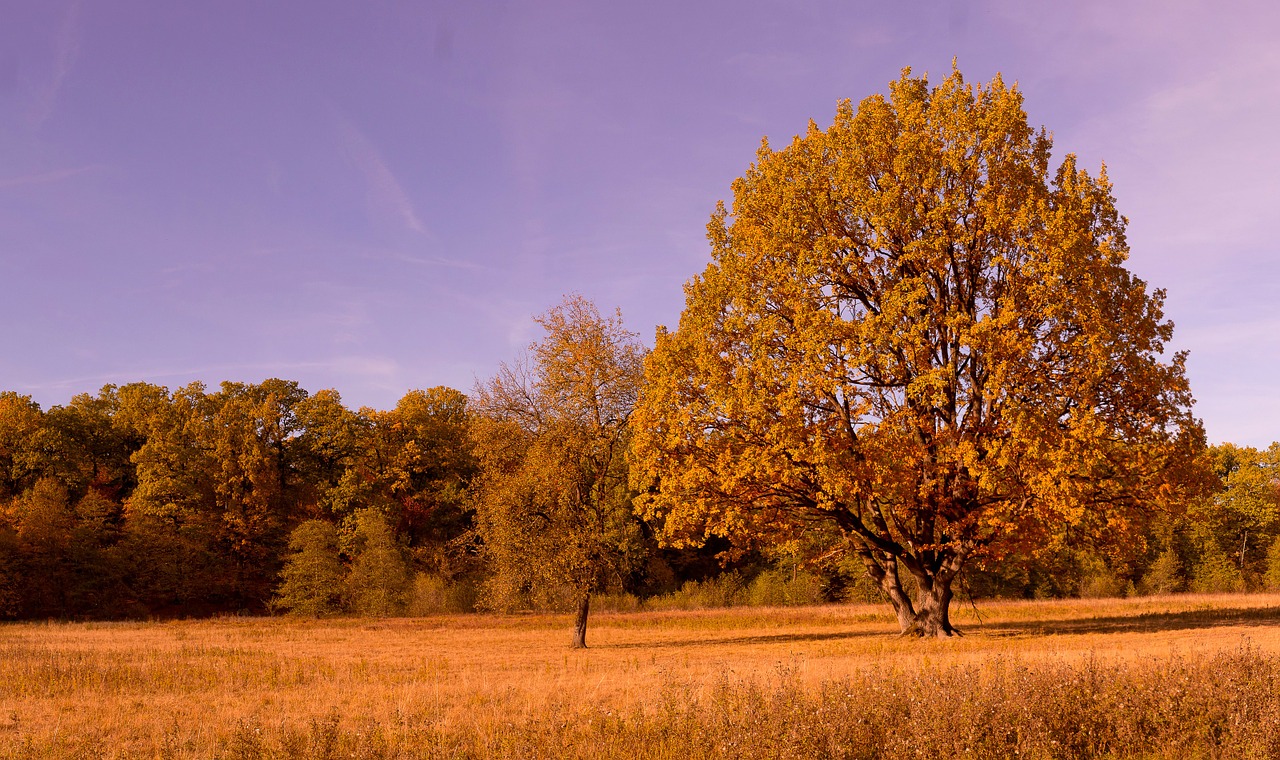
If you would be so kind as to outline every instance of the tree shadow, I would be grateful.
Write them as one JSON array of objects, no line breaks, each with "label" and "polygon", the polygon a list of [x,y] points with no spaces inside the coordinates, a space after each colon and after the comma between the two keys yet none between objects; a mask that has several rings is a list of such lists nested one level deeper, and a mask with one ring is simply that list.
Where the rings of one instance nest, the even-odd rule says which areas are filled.
[{"label": "tree shadow", "polygon": [[785,633],[730,637],[702,638],[691,638],[660,642],[647,641],[643,642],[602,644],[591,647],[598,649],[648,649],[702,647],[726,645],[745,645],[823,642],[893,636],[898,634],[879,630],[871,631],[838,631],[826,633]]},{"label": "tree shadow", "polygon": [[1132,616],[1112,616],[1069,619],[1004,622],[974,625],[963,628],[964,632],[998,636],[1029,635],[1063,635],[1101,633],[1148,633],[1232,626],[1255,626],[1280,625],[1280,607],[1260,607],[1256,608],[1221,608],[1175,612],[1146,613]]},{"label": "tree shadow", "polygon": [[[958,626],[962,634],[995,637],[1074,635],[1102,633],[1150,633],[1234,626],[1245,627],[1280,626],[1280,607],[1258,607],[1254,608],[1221,608],[1175,612],[1155,612],[1136,615],[981,623]],[[887,629],[874,630],[763,634],[723,637],[692,637],[660,642],[651,641],[592,645],[592,649],[674,649],[739,645],[794,644],[899,637],[898,631]]]}]

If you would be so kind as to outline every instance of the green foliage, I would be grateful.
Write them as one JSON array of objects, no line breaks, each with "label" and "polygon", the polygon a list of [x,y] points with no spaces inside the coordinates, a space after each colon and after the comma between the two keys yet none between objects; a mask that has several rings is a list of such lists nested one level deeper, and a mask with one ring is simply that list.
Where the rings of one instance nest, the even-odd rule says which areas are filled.
[{"label": "green foliage", "polygon": [[1078,588],[1078,595],[1083,598],[1108,598],[1125,596],[1129,585],[1124,579],[1119,577],[1107,564],[1103,558],[1092,552],[1082,552],[1079,558],[1081,577]]},{"label": "green foliage", "polygon": [[1277,538],[1271,545],[1267,555],[1267,560],[1266,571],[1263,579],[1264,587],[1269,591],[1276,592],[1280,592],[1280,538]]},{"label": "green foliage", "polygon": [[644,600],[641,606],[646,609],[659,610],[690,610],[748,606],[774,607],[819,604],[827,601],[824,584],[821,577],[793,565],[788,567],[766,567],[750,577],[737,569],[698,581],[687,581],[676,591]]},{"label": "green foliage", "polygon": [[1183,590],[1184,584],[1182,562],[1177,552],[1172,548],[1168,548],[1158,554],[1156,558],[1150,565],[1139,586],[1139,592],[1145,594],[1166,594],[1173,593]]},{"label": "green foliage", "polygon": [[818,604],[825,601],[823,584],[820,578],[805,570],[797,568],[794,564],[789,568],[780,568],[766,569],[755,576],[748,585],[743,594],[743,604],[750,606],[788,606]]},{"label": "green foliage", "polygon": [[289,544],[290,553],[281,572],[281,581],[274,599],[274,605],[298,616],[321,617],[339,611],[343,584],[346,573],[339,558],[337,529],[330,523],[322,520],[309,520],[299,525],[290,535]]},{"label": "green foliage", "polygon": [[[191,616],[274,607],[300,614],[422,615],[471,611],[474,607],[572,609],[584,587],[593,588],[595,609],[684,608],[800,604],[834,600],[884,602],[884,596],[835,528],[822,524],[740,548],[720,537],[701,547],[658,548],[653,537],[663,526],[642,524],[631,508],[625,474],[632,432],[627,411],[638,386],[622,382],[639,346],[613,364],[598,351],[608,347],[563,312],[548,324],[565,334],[546,350],[543,406],[493,405],[536,387],[502,376],[509,398],[482,391],[479,418],[466,396],[446,388],[409,391],[391,411],[348,410],[335,390],[308,394],[293,382],[224,383],[213,393],[197,383],[173,391],[143,382],[109,387],[44,411],[26,396],[0,391],[0,618],[95,618]],[[1280,589],[1280,523],[1277,518],[1280,445],[1261,450],[1222,444],[1207,454],[1221,487],[1183,512],[1172,509],[1124,529],[1135,534],[1135,557],[1104,556],[1077,539],[980,557],[960,578],[959,594],[979,597],[1046,597]],[[591,378],[619,380],[603,386],[592,407]],[[904,576],[904,590],[915,596],[914,578]],[[490,437],[476,447],[473,430]]]},{"label": "green foliage", "polygon": [[1195,593],[1220,593],[1244,591],[1244,581],[1239,568],[1212,539],[1205,542],[1199,557],[1192,568],[1189,590]]},{"label": "green foliage", "polygon": [[[1274,444],[1266,450],[1223,444],[1210,449],[1209,455],[1221,483],[1216,492],[1192,505],[1186,516],[1198,543],[1199,557],[1195,562],[1202,580],[1197,588],[1247,588],[1259,585],[1266,570],[1268,548],[1280,535],[1280,444]],[[1228,563],[1235,563],[1234,576],[1227,568]]]},{"label": "green foliage", "polygon": [[352,562],[350,572],[345,582],[345,592],[348,608],[354,614],[372,617],[386,617],[398,615],[404,612],[410,584],[409,569],[404,553],[384,515],[372,508],[356,512],[350,522],[351,529],[347,543]]},{"label": "green foliage", "polygon": [[711,609],[735,606],[740,600],[746,586],[746,580],[739,571],[733,571],[700,581],[687,581],[677,591],[649,600],[646,606],[656,610],[683,609]]},{"label": "green foliage", "polygon": [[39,430],[42,417],[40,407],[27,396],[10,391],[0,391],[0,500],[7,500],[21,494],[35,482],[36,478],[28,465],[28,453],[34,444],[34,438]]},{"label": "green foliage", "polygon": [[598,612],[637,612],[649,608],[645,601],[635,594],[627,592],[604,592],[592,596],[592,609]]}]

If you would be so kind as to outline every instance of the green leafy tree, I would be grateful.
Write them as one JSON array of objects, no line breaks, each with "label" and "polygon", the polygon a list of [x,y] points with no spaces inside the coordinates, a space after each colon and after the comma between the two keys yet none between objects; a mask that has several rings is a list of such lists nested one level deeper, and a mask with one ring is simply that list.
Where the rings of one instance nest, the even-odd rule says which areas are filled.
[{"label": "green leafy tree", "polygon": [[223,382],[219,392],[209,397],[208,415],[201,419],[197,442],[210,450],[211,481],[214,493],[219,543],[223,553],[233,562],[232,592],[238,606],[251,608],[261,606],[268,598],[290,522],[301,507],[289,441],[300,431],[293,408],[308,395],[296,382],[271,379],[255,385]]},{"label": "green leafy tree", "polygon": [[385,489],[396,511],[402,531],[420,566],[432,573],[452,577],[467,571],[466,540],[472,528],[472,516],[466,490],[477,468],[469,433],[470,410],[467,397],[459,391],[445,387],[435,387],[425,390],[412,390],[402,397],[393,410],[375,415],[376,432],[383,470]]},{"label": "green leafy tree", "polygon": [[353,413],[342,406],[336,391],[322,391],[298,404],[296,412],[302,431],[295,442],[299,463],[320,513],[341,521],[361,509],[376,508],[390,519],[410,551],[415,565],[432,574],[450,578],[468,571],[467,538],[473,525],[465,491],[476,465],[469,446],[467,396],[447,387],[409,391],[391,411],[363,409]]},{"label": "green leafy tree", "polygon": [[28,451],[33,437],[40,428],[42,413],[40,407],[27,396],[8,391],[0,392],[0,504],[20,495],[39,478],[27,465],[29,460]]},{"label": "green leafy tree", "polygon": [[75,612],[71,602],[71,593],[76,580],[70,561],[72,536],[76,521],[73,508],[64,485],[53,479],[41,479],[19,499],[17,507],[17,533],[25,613],[38,617],[67,617]]},{"label": "green leafy tree", "polygon": [[319,513],[340,520],[362,501],[361,488],[351,486],[354,482],[372,480],[361,476],[367,453],[371,445],[371,424],[366,417],[348,409],[342,403],[340,395],[336,390],[321,390],[299,401],[293,408],[300,434],[292,443],[298,468],[310,493],[306,499],[315,505]]},{"label": "green leafy tree", "polygon": [[1268,551],[1266,569],[1263,580],[1265,589],[1272,592],[1280,592],[1280,538],[1276,538]]},{"label": "green leafy tree", "polygon": [[306,491],[299,486],[291,442],[299,430],[293,409],[307,394],[294,382],[271,379],[255,385],[226,382],[212,395],[198,382],[180,389],[171,396],[145,388],[122,389],[122,415],[145,434],[145,442],[133,456],[138,483],[126,507],[149,530],[147,552],[164,555],[167,546],[181,547],[176,556],[160,564],[176,582],[179,606],[196,596],[215,606],[242,609],[260,608],[269,600],[289,529],[300,512]]},{"label": "green leafy tree", "polygon": [[1183,590],[1184,585],[1182,560],[1175,548],[1169,547],[1159,552],[1151,563],[1142,579],[1139,590],[1143,593],[1154,594],[1166,594],[1173,593]]},{"label": "green leafy tree", "polygon": [[1227,561],[1234,561],[1233,587],[1251,578],[1256,579],[1264,569],[1266,553],[1273,540],[1280,534],[1280,444],[1274,444],[1265,451],[1222,443],[1209,449],[1209,454],[1220,485],[1216,492],[1194,503],[1186,515],[1201,548],[1199,564],[1207,564],[1202,574],[1225,578]]},{"label": "green leafy tree", "polygon": [[80,499],[92,488],[112,498],[118,498],[133,487],[134,475],[130,457],[136,449],[113,420],[116,404],[113,386],[106,386],[97,397],[86,394],[76,395],[67,406],[54,406],[44,414],[37,429],[28,436],[26,450],[22,458],[23,468],[41,478],[56,479],[64,485],[73,499]]},{"label": "green leafy tree", "polygon": [[116,426],[141,443],[132,455],[137,485],[124,502],[125,532],[122,542],[133,562],[130,584],[142,603],[157,614],[202,614],[236,605],[232,600],[233,568],[219,544],[220,524],[211,445],[203,436],[210,405],[204,384],[194,383],[170,393],[166,387],[136,382],[117,389]]},{"label": "green leafy tree", "polygon": [[302,523],[290,533],[288,556],[281,572],[281,581],[274,600],[276,605],[296,615],[312,617],[322,617],[337,612],[340,608],[346,572],[339,558],[338,533],[333,524],[322,520],[309,520]]},{"label": "green leafy tree", "polygon": [[345,584],[346,597],[350,610],[355,614],[372,617],[386,617],[398,615],[404,611],[410,584],[410,572],[403,550],[385,516],[374,509],[363,509],[353,514],[348,554],[352,557],[351,568]]}]

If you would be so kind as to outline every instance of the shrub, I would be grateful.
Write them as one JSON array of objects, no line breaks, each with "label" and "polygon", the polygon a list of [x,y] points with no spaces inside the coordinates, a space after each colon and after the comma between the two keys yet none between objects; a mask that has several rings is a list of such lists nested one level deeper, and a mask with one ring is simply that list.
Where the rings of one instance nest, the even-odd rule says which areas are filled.
[{"label": "shrub", "polygon": [[434,614],[470,612],[476,609],[478,590],[473,582],[465,580],[451,582],[439,575],[430,573],[417,573],[408,596],[407,613],[412,616],[421,616]]},{"label": "shrub", "polygon": [[1182,564],[1178,553],[1172,548],[1168,548],[1159,554],[1153,562],[1139,584],[1139,592],[1145,594],[1167,594],[1183,590]]},{"label": "shrub", "polygon": [[1080,598],[1111,598],[1124,596],[1127,584],[1110,569],[1103,559],[1094,554],[1089,553],[1080,555],[1081,578],[1078,591]]},{"label": "shrub", "polygon": [[743,603],[752,606],[784,606],[818,604],[824,601],[822,581],[811,573],[797,568],[789,569],[769,569],[758,574],[746,587],[743,594]]},{"label": "shrub", "polygon": [[650,599],[647,606],[656,610],[693,610],[731,607],[741,603],[741,595],[746,585],[742,574],[736,570],[700,581],[686,581],[678,591]]},{"label": "shrub", "polygon": [[841,591],[838,598],[842,601],[860,604],[876,604],[887,603],[887,597],[877,583],[864,572],[853,575],[852,582],[848,583]]},{"label": "shrub", "polygon": [[593,610],[603,612],[638,612],[646,606],[635,594],[623,592],[593,594],[591,604]]}]

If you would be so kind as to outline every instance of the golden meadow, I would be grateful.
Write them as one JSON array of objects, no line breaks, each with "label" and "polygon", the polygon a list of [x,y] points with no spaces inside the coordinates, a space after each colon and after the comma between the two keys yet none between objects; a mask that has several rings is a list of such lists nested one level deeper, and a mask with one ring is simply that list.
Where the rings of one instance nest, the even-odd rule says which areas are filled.
[{"label": "golden meadow", "polygon": [[1280,594],[1159,596],[1128,599],[1019,601],[957,605],[954,617],[966,636],[941,642],[901,637],[888,607],[851,605],[598,613],[588,650],[569,650],[566,615],[461,615],[384,619],[225,618],[149,623],[13,623],[0,626],[0,758],[115,758],[774,757],[785,758],[974,757],[1193,757],[1244,758],[1280,757]]}]

